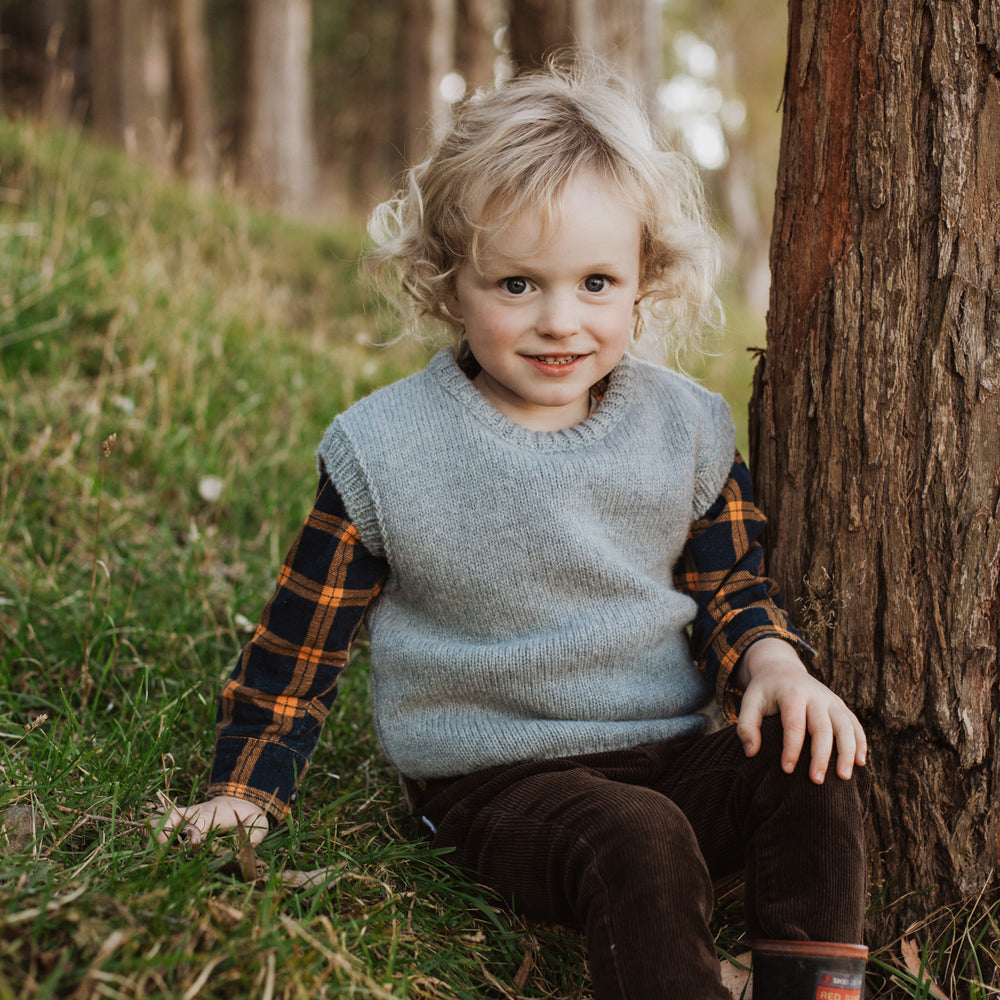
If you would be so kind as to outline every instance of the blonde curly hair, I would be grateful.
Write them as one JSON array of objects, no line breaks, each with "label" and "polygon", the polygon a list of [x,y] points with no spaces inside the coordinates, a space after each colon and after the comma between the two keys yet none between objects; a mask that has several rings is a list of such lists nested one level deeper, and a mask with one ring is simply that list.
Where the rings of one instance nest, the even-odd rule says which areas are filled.
[{"label": "blonde curly hair", "polygon": [[710,224],[700,177],[689,157],[658,145],[646,114],[628,87],[606,64],[593,58],[564,57],[540,71],[519,76],[491,91],[477,93],[458,107],[448,130],[428,159],[408,171],[405,188],[375,209],[368,228],[373,244],[366,253],[365,266],[381,293],[401,311],[405,332],[426,331],[428,318],[446,326],[460,341],[462,325],[444,306],[457,270],[469,259],[475,264],[483,245],[525,211],[540,212],[544,228],[557,216],[560,194],[571,177],[594,170],[639,215],[642,223],[641,276],[632,340],[675,355],[698,342],[704,329],[718,320],[720,309],[715,289],[721,256],[719,239]]}]

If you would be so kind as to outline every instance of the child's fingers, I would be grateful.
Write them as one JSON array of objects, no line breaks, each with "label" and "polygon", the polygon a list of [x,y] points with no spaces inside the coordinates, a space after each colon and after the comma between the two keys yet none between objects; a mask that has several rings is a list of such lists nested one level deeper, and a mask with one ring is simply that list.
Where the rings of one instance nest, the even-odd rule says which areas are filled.
[{"label": "child's fingers", "polygon": [[847,707],[841,703],[841,710],[843,717],[837,735],[839,755],[837,765],[837,775],[846,781],[851,777],[856,759],[858,738],[853,715]]},{"label": "child's fingers", "polygon": [[[809,727],[811,746],[810,769],[810,779],[817,784],[822,784],[825,779],[827,771],[834,748],[834,727],[828,714],[818,711],[811,722]],[[839,753],[838,764],[843,758],[842,754],[844,745],[838,736],[837,745]]]},{"label": "child's fingers", "polygon": [[764,715],[764,707],[759,697],[755,696],[754,690],[748,689],[743,698],[737,724],[737,734],[743,745],[746,756],[751,757],[757,753],[760,747],[761,739],[761,726]]},{"label": "child's fingers", "polygon": [[165,821],[161,815],[155,839],[160,843],[166,843],[175,832],[187,833],[189,829],[189,820],[185,813],[174,806],[166,815]]},{"label": "child's fingers", "polygon": [[852,728],[838,739],[838,757],[836,770],[839,777],[845,780],[849,780],[853,772],[857,752],[856,737]]},{"label": "child's fingers", "polygon": [[[836,774],[844,780],[850,779],[855,765],[863,766],[866,758],[866,741],[863,729],[855,716],[843,703],[838,701],[831,709],[828,716],[820,718],[810,732],[813,745],[813,755],[811,778],[818,783],[822,781],[836,742]],[[823,774],[818,770],[821,762]]]},{"label": "child's fingers", "polygon": [[844,711],[848,717],[837,734],[838,752],[837,775],[846,780],[852,776],[854,766],[864,766],[867,758],[867,743],[865,733],[859,721],[845,705]]},{"label": "child's fingers", "polygon": [[852,712],[852,719],[856,737],[856,746],[855,763],[859,766],[865,766],[867,761],[867,739],[862,724]]},{"label": "child's fingers", "polygon": [[193,844],[201,843],[210,829],[232,829],[242,825],[251,844],[259,843],[267,836],[269,825],[266,816],[258,807],[242,803],[237,807],[223,800],[210,800],[184,809],[172,808],[157,835],[157,840],[163,844],[177,831]]},{"label": "child's fingers", "polygon": [[265,838],[269,831],[269,825],[266,817],[260,816],[255,816],[242,821],[242,825],[246,833],[250,843],[254,845],[261,843]]},{"label": "child's fingers", "polygon": [[780,715],[784,735],[781,762],[783,770],[787,773],[794,771],[802,751],[807,731],[807,702],[801,697],[793,696],[784,698],[780,705]]},{"label": "child's fingers", "polygon": [[192,844],[199,844],[203,841],[205,833],[213,824],[214,812],[212,817],[207,816],[202,806],[198,805],[185,810],[177,810],[178,820],[175,824],[175,828]]}]

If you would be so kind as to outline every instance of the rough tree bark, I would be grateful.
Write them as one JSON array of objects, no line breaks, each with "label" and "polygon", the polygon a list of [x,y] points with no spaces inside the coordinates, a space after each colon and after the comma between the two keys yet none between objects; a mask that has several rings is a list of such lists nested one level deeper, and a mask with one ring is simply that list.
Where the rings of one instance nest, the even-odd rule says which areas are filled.
[{"label": "rough tree bark", "polygon": [[660,10],[658,0],[614,0],[610,3],[585,0],[509,0],[509,36],[512,60],[517,71],[537,68],[557,49],[570,45],[594,51],[616,64],[621,72],[642,93],[649,112],[655,112],[656,89],[662,79],[662,34],[660,28]]},{"label": "rough tree bark", "polygon": [[309,56],[311,40],[311,0],[247,0],[247,21],[246,77],[237,167],[240,183],[266,196],[282,207],[295,208],[307,203],[314,185],[315,160],[313,148]]},{"label": "rough tree bark", "polygon": [[1000,225],[1000,7],[971,0],[828,0],[791,0],[783,132],[772,243],[772,282],[767,353],[757,368],[751,411],[751,450],[758,493],[769,516],[770,567],[818,651],[818,671],[857,709],[869,732],[875,781],[870,824],[872,888],[889,908],[873,916],[870,939],[881,942],[932,907],[980,891],[1000,861],[1000,755],[997,751],[1000,622]]}]

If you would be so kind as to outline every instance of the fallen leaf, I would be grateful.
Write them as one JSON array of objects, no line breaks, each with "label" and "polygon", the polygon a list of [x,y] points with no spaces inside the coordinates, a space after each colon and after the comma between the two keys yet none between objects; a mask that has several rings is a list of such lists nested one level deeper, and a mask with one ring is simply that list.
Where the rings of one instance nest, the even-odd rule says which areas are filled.
[{"label": "fallen leaf", "polygon": [[248,833],[242,822],[237,821],[236,831],[240,846],[237,853],[237,859],[243,881],[249,884],[253,884],[266,873],[266,866],[259,861]]},{"label": "fallen leaf", "polygon": [[15,805],[9,807],[0,814],[0,854],[20,854],[36,839],[34,810],[29,806]]},{"label": "fallen leaf", "polygon": [[295,888],[304,888],[323,885],[331,879],[333,875],[341,870],[343,866],[338,864],[308,871],[294,870],[284,870],[277,879],[284,885]]},{"label": "fallen leaf", "polygon": [[927,986],[929,995],[939,1000],[950,1000],[949,996],[942,991],[929,974],[926,965],[922,963],[918,946],[913,939],[904,938],[901,943],[900,948],[905,967],[920,985]]},{"label": "fallen leaf", "polygon": [[514,978],[514,984],[519,992],[523,992],[525,986],[529,978],[534,964],[533,954],[528,950]]},{"label": "fallen leaf", "polygon": [[722,960],[720,964],[722,983],[735,1000],[751,1000],[752,996],[751,951],[746,951],[731,958]]}]

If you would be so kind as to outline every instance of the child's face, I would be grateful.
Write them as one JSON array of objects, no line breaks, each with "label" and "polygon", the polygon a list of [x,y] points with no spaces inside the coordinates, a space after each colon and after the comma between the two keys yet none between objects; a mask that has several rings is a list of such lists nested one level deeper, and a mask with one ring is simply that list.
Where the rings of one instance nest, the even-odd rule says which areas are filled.
[{"label": "child's face", "polygon": [[445,303],[451,313],[463,322],[469,347],[482,369],[474,383],[499,411],[518,424],[534,430],[559,430],[583,421],[589,415],[591,386],[610,372],[622,358],[628,344],[639,283],[641,223],[638,214],[615,197],[595,174],[587,173],[568,181],[551,225],[544,229],[539,214],[526,209],[505,232],[485,244],[479,263],[483,273],[467,260],[457,273],[454,290]]}]

